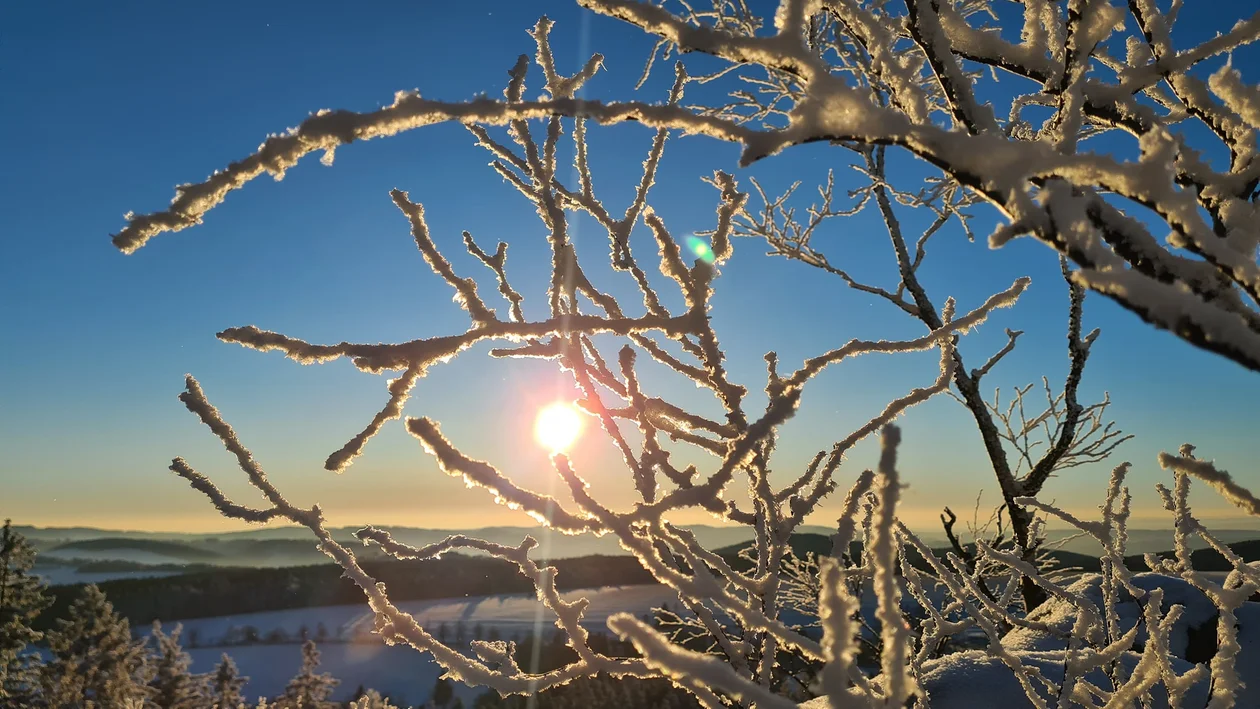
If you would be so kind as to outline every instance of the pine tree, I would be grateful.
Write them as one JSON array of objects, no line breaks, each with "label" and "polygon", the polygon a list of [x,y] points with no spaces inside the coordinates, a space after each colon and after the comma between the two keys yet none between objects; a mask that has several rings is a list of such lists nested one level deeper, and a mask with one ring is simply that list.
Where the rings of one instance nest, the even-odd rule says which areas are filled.
[{"label": "pine tree", "polygon": [[289,682],[281,699],[278,704],[286,709],[325,709],[333,705],[327,701],[334,687],[340,682],[328,674],[316,672],[320,663],[320,654],[313,640],[306,640],[302,646],[303,662],[298,674]]},{"label": "pine tree", "polygon": [[440,707],[447,707],[450,703],[453,697],[453,687],[450,681],[444,677],[439,677],[436,681],[430,696],[430,703]]},{"label": "pine tree", "polygon": [[31,628],[33,620],[52,602],[42,582],[30,573],[35,561],[35,551],[25,537],[13,531],[10,520],[6,519],[0,535],[0,708],[35,706],[37,702],[39,670],[39,655],[27,651],[28,646],[42,638],[42,634]]},{"label": "pine tree", "polygon": [[210,678],[210,709],[235,709],[244,702],[243,687],[250,678],[241,676],[235,662],[228,654],[224,653],[215,671]]},{"label": "pine tree", "polygon": [[194,676],[190,670],[192,659],[179,643],[182,627],[177,625],[171,634],[163,633],[160,622],[154,621],[152,633],[156,655],[154,662],[154,677],[149,686],[154,690],[150,702],[160,709],[199,709],[206,705],[206,676]]},{"label": "pine tree", "polygon": [[349,709],[399,709],[396,705],[392,703],[388,697],[381,695],[378,691],[369,689],[361,692],[349,705]]},{"label": "pine tree", "polygon": [[58,619],[56,628],[47,634],[51,660],[43,669],[45,701],[58,709],[67,708],[99,709],[125,706],[129,701],[144,700],[152,694],[147,684],[153,675],[143,643],[132,639],[128,621],[117,614],[100,589],[90,583],[72,605],[66,618]]}]

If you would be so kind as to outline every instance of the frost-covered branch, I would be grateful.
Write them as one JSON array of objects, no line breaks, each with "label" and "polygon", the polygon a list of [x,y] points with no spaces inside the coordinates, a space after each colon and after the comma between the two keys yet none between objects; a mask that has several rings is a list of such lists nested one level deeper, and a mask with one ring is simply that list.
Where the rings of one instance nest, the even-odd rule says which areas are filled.
[{"label": "frost-covered branch", "polygon": [[[1259,163],[1255,143],[1260,93],[1229,63],[1203,79],[1203,66],[1260,36],[1260,15],[1199,46],[1174,50],[1173,20],[1181,4],[1165,11],[1149,0],[1128,3],[1136,34],[1107,2],[1027,0],[1018,42],[994,28],[989,2],[783,0],[772,17],[760,17],[740,0],[712,4],[579,0],[585,7],[641,28],[655,45],[644,78],[659,55],[710,54],[705,74],[680,59],[661,102],[588,100],[580,93],[604,64],[596,53],[566,76],[555,60],[547,17],[532,28],[535,50],[512,65],[502,97],[449,102],[404,92],[378,111],[320,111],[203,182],[181,186],[168,209],[129,219],[113,243],[130,254],[156,235],[196,225],[231,192],[265,173],[280,178],[307,155],[402,132],[443,122],[461,123],[490,155],[492,171],[532,206],[543,228],[550,265],[545,292],[528,295],[540,314],[529,313],[506,268],[507,241],[488,253],[465,231],[462,247],[489,270],[486,283],[460,273],[444,251],[447,236],[430,232],[424,206],[399,189],[390,193],[423,259],[470,318],[466,331],[395,343],[316,343],[252,326],[227,329],[218,338],[308,364],[348,358],[363,372],[395,372],[380,410],[325,461],[329,470],[344,471],[382,429],[399,418],[440,470],[556,532],[610,536],[683,605],[669,622],[697,644],[628,616],[612,617],[608,627],[634,644],[638,658],[597,653],[583,624],[587,601],[561,598],[554,568],[531,558],[532,537],[515,547],[461,536],[413,548],[370,526],[358,538],[397,558],[424,561],[463,548],[511,562],[530,584],[577,658],[552,672],[524,673],[507,643],[444,644],[390,600],[389,593],[326,528],[320,506],[297,507],[276,487],[191,376],[181,399],[233,455],[262,502],[236,502],[180,457],[170,467],[227,517],[253,523],[287,520],[302,525],[365,595],[382,639],[429,653],[450,677],[507,694],[540,691],[592,675],[667,678],[706,706],[789,707],[815,693],[835,707],[929,707],[937,673],[972,660],[1001,666],[1031,706],[1126,706],[1164,698],[1177,707],[1210,675],[1210,707],[1224,709],[1243,695],[1238,620],[1260,584],[1260,574],[1193,517],[1187,500],[1192,476],[1254,515],[1260,502],[1228,474],[1184,451],[1159,461],[1174,472],[1174,489],[1158,488],[1175,526],[1175,558],[1147,560],[1164,586],[1178,578],[1203,594],[1215,609],[1217,643],[1206,669],[1184,668],[1170,656],[1187,607],[1127,568],[1128,466],[1113,471],[1099,519],[1082,519],[1036,497],[1059,471],[1105,459],[1126,437],[1106,418],[1109,401],[1079,402],[1080,384],[1097,331],[1084,334],[1083,299],[1090,289],[1198,346],[1260,371]],[[428,370],[487,345],[493,367],[515,359],[546,360],[573,380],[579,412],[595,421],[636,490],[632,500],[609,499],[561,452],[551,458],[560,493],[522,484],[518,458],[493,463],[446,436],[432,417],[405,415]],[[916,337],[824,342],[793,371],[769,351],[761,412],[734,373],[711,314],[738,236],[760,238],[773,252],[836,276],[840,285],[891,304],[926,328]],[[1005,345],[965,362],[960,338],[1018,299],[1030,283],[1023,277],[960,316],[954,299],[930,291],[922,277],[954,227],[972,240],[975,204],[995,205],[1004,218],[988,241],[995,248],[1028,233],[1056,250],[1067,282],[1067,375],[1061,388],[1044,379],[1045,406],[1025,409],[1032,387],[1021,387],[1007,404],[980,396],[980,381],[1011,362],[1021,330],[1008,329]],[[974,420],[1003,497],[984,540],[977,520],[973,552],[954,533],[955,515],[942,516],[955,550],[940,557],[897,516],[904,476],[895,465],[902,413],[953,389]],[[809,142],[854,154],[857,186],[847,192],[830,172],[813,205],[796,205],[797,183],[777,194],[735,173],[714,170],[708,182],[717,190],[695,259],[656,204],[655,186],[672,133],[702,135],[742,146],[742,166]],[[931,349],[941,357],[934,379],[912,384],[850,431],[833,431],[783,478],[779,441],[821,372],[859,355],[918,356]],[[592,174],[588,130],[628,120],[650,128],[641,173],[615,210]],[[882,430],[879,463],[849,482],[827,558],[797,557],[792,535],[826,507],[856,446]],[[832,228],[870,210],[889,241],[896,280],[860,272],[828,246]],[[1047,570],[1037,512],[1075,527],[1101,544],[1100,574],[1094,579]],[[752,541],[737,559],[704,547],[675,513],[696,509],[747,529]],[[592,219],[608,240],[608,272],[624,287],[606,289],[574,245],[574,213]],[[1231,155],[1228,167],[1217,168],[1175,126],[1198,120]],[[1222,582],[1192,568],[1189,541],[1197,535],[1233,568]],[[890,169],[898,150],[920,159],[929,171],[904,181]],[[1052,663],[1016,645],[1029,634],[1060,648]],[[678,403],[678,383],[712,397],[707,409]],[[1105,131],[1134,142],[1136,156],[1092,141]],[[531,61],[541,72],[540,97],[526,99]],[[493,286],[508,305],[501,315],[481,293]],[[568,131],[574,172],[560,168]],[[1112,56],[1112,38],[1129,41],[1127,57]]]},{"label": "frost-covered branch", "polygon": [[1260,516],[1260,501],[1251,492],[1234,481],[1228,472],[1218,469],[1209,462],[1197,460],[1190,456],[1194,446],[1184,446],[1180,457],[1164,453],[1159,454],[1159,462],[1163,468],[1197,477],[1216,489],[1224,497],[1236,506],[1254,516]]}]

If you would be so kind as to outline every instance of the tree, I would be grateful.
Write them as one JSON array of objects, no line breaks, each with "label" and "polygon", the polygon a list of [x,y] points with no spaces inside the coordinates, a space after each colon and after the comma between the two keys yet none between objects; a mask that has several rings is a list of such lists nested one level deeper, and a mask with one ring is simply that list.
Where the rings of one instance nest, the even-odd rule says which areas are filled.
[{"label": "tree", "polygon": [[103,593],[93,584],[88,584],[70,607],[66,618],[58,618],[55,628],[47,633],[50,659],[43,672],[43,690],[45,701],[53,707],[92,707],[123,706],[128,702],[147,700],[153,694],[148,686],[153,674],[143,643],[132,639],[128,621],[117,614]]},{"label": "tree", "polygon": [[[562,451],[551,458],[568,499],[542,494],[446,437],[432,418],[407,418],[404,425],[441,469],[562,533],[612,534],[657,580],[677,591],[695,648],[626,613],[609,618],[609,628],[635,645],[638,657],[595,652],[581,623],[585,605],[557,593],[554,568],[532,559],[533,538],[513,547],[459,535],[417,549],[369,526],[358,537],[399,558],[421,560],[468,548],[511,560],[534,585],[574,656],[556,669],[523,671],[509,643],[446,644],[400,608],[326,527],[319,506],[299,506],[282,494],[190,375],[180,400],[227,446],[265,502],[252,507],[234,501],[180,457],[170,467],[229,517],[255,523],[281,519],[305,526],[364,593],[387,640],[432,653],[450,677],[510,695],[539,692],[588,677],[666,678],[707,706],[790,707],[804,688],[836,706],[920,706],[967,661],[995,666],[1021,695],[992,701],[1125,706],[1162,696],[1175,707],[1199,691],[1216,708],[1251,702],[1239,680],[1237,624],[1260,578],[1190,513],[1190,478],[1203,479],[1249,514],[1260,514],[1260,500],[1189,448],[1159,457],[1175,488],[1159,488],[1177,531],[1177,559],[1150,561],[1155,587],[1143,590],[1123,561],[1129,508],[1126,463],[1113,471],[1099,520],[1081,520],[1037,498],[1049,477],[1076,464],[1101,459],[1123,438],[1105,419],[1106,402],[1078,402],[1078,386],[1096,334],[1082,334],[1084,293],[1097,293],[1193,345],[1260,372],[1259,160],[1254,157],[1260,95],[1222,55],[1260,37],[1260,15],[1199,46],[1175,52],[1170,32],[1181,3],[1164,13],[1152,0],[1132,0],[1128,13],[1102,0],[1025,1],[1018,42],[1001,22],[1012,17],[986,2],[783,0],[773,18],[761,18],[741,2],[715,2],[711,11],[630,0],[579,0],[586,7],[637,26],[655,42],[645,78],[658,55],[707,54],[707,62],[678,63],[665,103],[591,101],[578,93],[603,65],[597,54],[570,76],[557,69],[546,17],[533,30],[544,96],[526,100],[528,56],[510,70],[504,98],[445,103],[404,92],[389,106],[365,113],[322,111],[201,183],[181,186],[168,210],[131,218],[113,242],[129,254],[160,233],[194,226],[231,192],[266,171],[279,177],[304,156],[437,123],[457,120],[491,156],[496,174],[536,207],[552,258],[547,290],[527,301],[507,273],[507,243],[489,252],[465,231],[463,245],[489,272],[507,307],[500,315],[444,254],[419,205],[400,189],[390,192],[426,262],[450,287],[471,321],[467,331],[394,344],[318,344],[248,325],[219,332],[219,339],[309,364],[346,358],[366,373],[398,372],[380,412],[325,462],[329,471],[345,471],[384,424],[399,418],[417,379],[476,345],[493,343],[492,357],[551,360],[572,377],[581,411],[598,423],[623,460],[637,497],[632,505],[601,499]],[[1021,297],[1028,278],[967,307],[932,294],[919,276],[930,238],[952,223],[970,236],[974,204],[995,206],[1003,218],[988,240],[996,248],[1028,234],[1053,249],[1067,281],[1068,376],[1058,391],[1047,383],[1046,411],[1029,417],[979,397],[979,383],[1015,346],[1019,331],[1010,328],[1006,347],[964,361],[962,336]],[[764,239],[776,253],[828,272],[849,288],[894,306],[927,330],[914,338],[829,345],[790,372],[773,350],[765,354],[764,407],[755,410],[746,385],[734,381],[709,309],[737,235]],[[973,419],[1001,490],[1014,545],[977,538],[972,552],[956,539],[952,511],[941,518],[957,548],[942,559],[898,518],[900,414],[934,395],[954,393]],[[862,168],[851,206],[836,207],[831,179],[808,209],[762,191],[758,212],[734,174],[715,171],[712,229],[683,240],[653,205],[653,187],[670,131],[704,135],[741,146],[741,168],[807,142],[831,145]],[[822,450],[789,480],[772,474],[776,445],[818,373],[861,355],[939,355],[939,370]],[[641,178],[624,211],[611,209],[592,177],[586,135],[592,124],[635,121],[653,131]],[[873,202],[893,247],[899,280],[884,286],[854,274],[812,240],[828,220],[850,216]],[[830,556],[794,578],[789,571],[791,533],[839,487],[840,468],[858,442],[879,435],[880,450],[870,469],[849,476]],[[1041,525],[1052,516],[1099,540],[1103,571],[1087,589],[1051,576],[1036,564]],[[1169,640],[1183,607],[1162,605],[1178,576],[1212,599],[1219,639],[1209,664],[1193,667],[1174,655]],[[672,511],[699,509],[751,529],[751,568],[739,571],[669,519]],[[633,306],[596,286],[571,239],[573,213],[590,218],[608,234],[610,269],[636,294]],[[711,394],[721,413],[682,405],[644,373],[643,357]],[[1197,534],[1234,566],[1224,584],[1193,571],[1187,541]],[[1013,627],[1067,636],[1052,658],[1004,645]],[[813,599],[819,636],[785,624],[782,610],[805,587]],[[972,629],[985,635],[985,653],[940,656],[949,639]],[[1141,620],[1124,627],[1115,611],[1123,591],[1142,597]],[[900,177],[888,172],[890,146],[925,162]],[[1074,624],[1065,631],[1037,619],[1067,603]],[[914,238],[897,205],[928,217]],[[1101,145],[1087,139],[1123,132],[1137,143]],[[1209,137],[1196,149],[1181,125],[1192,121]],[[1230,154],[1224,171],[1200,156],[1210,149]],[[873,618],[860,611],[864,587],[875,599]],[[708,467],[678,462],[695,454],[711,456]],[[868,625],[875,653],[858,653]],[[647,245],[661,278],[640,262]],[[682,102],[685,91],[699,87],[700,105]],[[1045,425],[1041,450],[1027,433]],[[908,617],[902,596],[920,607]]]},{"label": "tree", "polygon": [[235,709],[246,700],[242,690],[249,678],[241,676],[235,662],[228,654],[224,653],[209,680],[209,695],[211,709]]},{"label": "tree", "polygon": [[327,700],[338,683],[331,675],[317,672],[320,662],[320,654],[314,642],[308,639],[302,645],[302,664],[298,673],[289,682],[278,704],[286,709],[325,709],[332,706]]},{"label": "tree", "polygon": [[[837,276],[846,287],[876,296],[932,331],[942,326],[940,311],[921,275],[928,252],[928,240],[953,220],[970,234],[968,208],[974,205],[976,197],[952,184],[909,192],[890,185],[885,146],[849,143],[845,146],[860,158],[852,167],[870,180],[850,192],[854,205],[840,210],[834,203],[834,183],[830,173],[820,201],[809,206],[803,221],[791,200],[796,184],[781,196],[772,199],[754,178],[753,182],[762,204],[756,211],[743,207],[734,215],[734,234],[764,239],[773,253]],[[981,393],[981,381],[1009,354],[1024,331],[1007,329],[1008,343],[975,369],[967,366],[960,348],[954,348],[953,390],[949,392],[973,417],[1009,517],[1011,544],[1028,563],[1037,563],[1040,540],[1033,537],[1034,515],[1015,501],[1017,497],[1038,495],[1048,480],[1062,470],[1103,460],[1128,438],[1105,417],[1110,399],[1083,406],[1077,396],[1091,347],[1099,335],[1099,329],[1082,336],[1085,289],[1074,280],[1065,258],[1060,257],[1061,270],[1067,283],[1068,373],[1057,396],[1045,380],[1046,406],[1042,410],[1025,411],[1033,385],[1016,388],[1010,405],[1001,408],[999,392],[990,403]],[[836,217],[854,217],[873,203],[885,228],[897,267],[898,283],[892,290],[855,279],[853,268],[840,270],[814,238],[825,222]],[[955,551],[974,569],[976,559],[962,546],[954,530],[957,517],[947,506],[940,518]],[[935,216],[912,242],[903,224],[905,211],[926,212]],[[1021,590],[1026,608],[1033,609],[1046,598],[1043,590],[1026,577]],[[882,106],[893,101],[888,88],[873,82],[869,90]]]},{"label": "tree", "polygon": [[447,707],[451,702],[454,697],[454,692],[453,687],[450,681],[443,677],[439,677],[435,683],[429,699],[430,703],[438,707]]},{"label": "tree", "polygon": [[160,622],[154,621],[151,636],[156,654],[152,661],[154,676],[150,684],[153,691],[150,702],[160,709],[197,709],[204,706],[209,700],[206,694],[207,677],[191,674],[192,659],[179,643],[182,626],[177,625],[170,634],[163,633]]},{"label": "tree", "polygon": [[398,709],[388,698],[383,696],[375,690],[367,690],[363,692],[350,703],[350,709]]},{"label": "tree", "polygon": [[0,534],[0,708],[36,706],[40,664],[39,656],[28,647],[42,638],[42,633],[33,629],[32,624],[37,617],[52,601],[43,582],[31,573],[35,560],[35,550],[26,538],[12,529],[11,521],[6,519]]}]

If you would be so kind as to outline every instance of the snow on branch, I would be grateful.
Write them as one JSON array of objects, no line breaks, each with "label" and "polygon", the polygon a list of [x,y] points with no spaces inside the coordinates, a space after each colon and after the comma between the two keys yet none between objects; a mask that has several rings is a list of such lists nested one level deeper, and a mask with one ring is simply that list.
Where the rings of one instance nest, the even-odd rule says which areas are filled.
[{"label": "snow on branch", "polygon": [[427,100],[416,93],[400,92],[390,106],[368,113],[322,110],[284,134],[269,136],[254,154],[216,173],[203,182],[179,186],[169,209],[145,215],[129,215],[127,226],[113,237],[113,244],[125,253],[132,253],[160,233],[177,231],[200,224],[204,214],[224,200],[229,192],[266,173],[281,179],[286,171],[309,153],[334,151],[337,147],[361,140],[387,137],[409,130],[445,122],[457,122],[502,125],[514,121],[558,115],[587,117],[606,124],[632,120],[652,127],[681,128],[689,132],[702,133],[733,142],[742,142],[749,131],[723,121],[698,116],[682,108],[634,102],[603,104],[589,100],[561,99],[507,103],[484,98],[464,103]]},{"label": "snow on branch", "polygon": [[[508,308],[501,316],[440,249],[421,204],[399,189],[391,192],[421,256],[470,318],[466,331],[393,343],[318,344],[253,326],[224,329],[218,339],[308,364],[348,358],[365,373],[396,372],[380,410],[325,461],[328,470],[344,471],[382,429],[399,418],[440,470],[558,533],[609,535],[683,605],[671,622],[686,626],[690,641],[627,614],[611,617],[608,628],[633,644],[638,657],[614,657],[596,651],[583,622],[588,602],[560,597],[556,568],[532,559],[533,537],[514,547],[459,535],[420,548],[403,544],[378,527],[364,527],[357,539],[399,559],[423,561],[462,549],[508,561],[527,579],[577,659],[548,672],[524,672],[507,643],[444,644],[404,611],[325,526],[322,508],[296,506],[280,492],[191,376],[180,399],[231,452],[261,503],[234,501],[181,457],[169,467],[229,518],[259,524],[283,519],[303,526],[365,596],[382,639],[429,653],[451,678],[510,694],[530,694],[594,675],[668,679],[708,707],[792,707],[814,695],[831,707],[926,707],[975,661],[999,669],[1012,691],[992,699],[1015,707],[1181,705],[1199,689],[1214,709],[1247,702],[1241,622],[1260,583],[1260,572],[1212,534],[1189,510],[1190,479],[1195,476],[1253,515],[1260,502],[1227,474],[1183,451],[1158,461],[1174,475],[1174,489],[1158,488],[1175,526],[1175,557],[1150,560],[1142,582],[1127,565],[1128,464],[1113,470],[1099,519],[1081,519],[1037,497],[1047,479],[1062,470],[1106,457],[1125,438],[1104,419],[1109,399],[1088,406],[1076,397],[1095,332],[1083,333],[1084,290],[1100,293],[1187,341],[1260,371],[1260,291],[1256,90],[1229,64],[1202,81],[1190,70],[1260,36],[1256,17],[1197,47],[1173,52],[1173,16],[1148,0],[1128,4],[1137,28],[1125,60],[1107,55],[1108,36],[1127,31],[1120,9],[1104,2],[1028,0],[1018,43],[988,25],[988,2],[783,0],[772,18],[760,18],[742,2],[717,2],[711,10],[630,0],[580,0],[580,4],[641,28],[667,53],[703,52],[730,66],[701,76],[679,61],[664,103],[576,99],[603,64],[596,54],[567,76],[555,61],[546,17],[532,31],[544,96],[524,100],[531,55],[519,56],[500,98],[443,103],[405,92],[376,112],[321,111],[203,182],[179,187],[169,209],[129,219],[113,243],[129,254],[158,234],[197,225],[230,192],[266,172],[278,178],[312,151],[330,160],[336,147],[444,122],[462,123],[491,157],[493,170],[535,208],[551,258],[544,320],[530,320],[506,269],[506,241],[489,253],[466,231],[462,245],[484,265]],[[607,499],[562,452],[551,458],[561,494],[544,494],[521,483],[516,461],[493,463],[448,440],[432,417],[405,415],[428,369],[490,344],[488,367],[516,359],[548,360],[573,380],[580,412],[595,419],[633,482],[633,499]],[[970,208],[983,200],[1008,218],[989,241],[994,247],[1028,233],[1059,252],[1068,286],[1068,375],[1059,394],[1046,381],[1046,409],[1026,416],[1023,388],[1006,408],[980,396],[980,381],[1008,361],[1020,330],[978,367],[966,367],[957,341],[1000,309],[1014,305],[1030,283],[1024,277],[959,317],[953,298],[936,300],[917,273],[951,223],[973,238]],[[762,238],[776,251],[841,278],[843,286],[889,302],[927,328],[917,337],[829,344],[789,373],[767,352],[764,411],[753,412],[710,315],[739,235]],[[969,552],[947,526],[956,549],[940,556],[899,518],[900,489],[916,475],[896,468],[902,413],[953,387],[975,420],[1004,496],[996,533]],[[803,217],[795,216],[791,189],[773,199],[754,181],[765,208],[752,212],[737,174],[714,170],[708,257],[690,262],[652,192],[673,130],[741,144],[744,165],[807,142],[827,143],[856,156],[861,185],[839,206],[831,176]],[[864,353],[908,355],[938,349],[940,368],[932,381],[908,388],[852,431],[827,432],[830,446],[786,474],[776,448],[817,373]],[[653,129],[636,186],[615,213],[591,175],[587,129],[626,120]],[[898,282],[882,285],[823,253],[825,225],[874,205],[891,242]],[[882,431],[878,463],[847,482],[828,556],[797,556],[792,537],[801,525],[825,511],[855,445]],[[1041,545],[1049,516],[1092,536],[1103,547],[1096,578],[1049,569]],[[1216,642],[1205,668],[1186,667],[1173,641],[1190,609],[1172,590],[1178,581],[1201,593],[1214,610]],[[573,243],[574,213],[588,215],[609,240],[609,278],[623,278],[634,304],[599,288]],[[752,541],[739,560],[702,545],[675,513],[696,509],[747,529]],[[1173,127],[1190,119],[1204,123],[1232,156],[1228,168],[1210,167]],[[908,188],[889,172],[886,152],[897,147],[923,159],[936,173]],[[1232,568],[1223,581],[1193,569],[1189,543],[1197,535]],[[989,108],[979,66],[1017,87],[1009,112]],[[733,82],[728,103],[684,106],[684,88]],[[1136,160],[1085,140],[1112,130],[1136,140]],[[678,383],[713,397],[708,409],[680,405],[673,396]],[[1165,243],[1129,212],[1140,206],[1172,232]],[[649,276],[655,268],[684,303],[672,308]],[[921,209],[927,227],[912,235],[898,212]],[[571,135],[575,175],[558,168],[564,135]],[[643,355],[660,365],[670,384],[643,375]],[[1030,637],[1056,648],[1048,655],[1019,645]],[[1052,115],[1039,128],[1028,122],[1035,106]]]},{"label": "snow on branch", "polygon": [[[468,125],[484,145],[504,158],[495,167],[522,188],[513,168],[551,182],[560,115],[576,118],[579,142],[587,119],[605,123],[633,120],[656,129],[659,142],[670,128],[743,144],[745,164],[804,142],[902,146],[940,169],[945,177],[999,207],[1012,222],[995,245],[1018,233],[1031,233],[1085,268],[1079,281],[1199,346],[1260,370],[1254,347],[1216,346],[1226,336],[1214,313],[1243,310],[1247,331],[1255,338],[1260,281],[1254,246],[1260,237],[1251,197],[1260,178],[1260,160],[1255,160],[1255,93],[1233,70],[1216,72],[1208,83],[1193,76],[1191,68],[1260,37],[1260,15],[1242,22],[1227,34],[1173,54],[1170,18],[1151,2],[1134,2],[1129,9],[1144,36],[1128,38],[1145,49],[1123,61],[1107,56],[1102,42],[1124,24],[1117,8],[1103,3],[1084,3],[1063,20],[1036,2],[1026,10],[1024,44],[1002,41],[991,28],[972,24],[985,2],[961,8],[920,0],[905,3],[903,16],[884,4],[787,2],[776,15],[774,36],[759,35],[747,9],[720,6],[712,12],[676,14],[661,6],[633,0],[585,0],[580,4],[638,27],[679,52],[703,52],[731,64],[733,78],[760,83],[764,96],[736,89],[732,106],[684,107],[677,101],[688,76],[680,65],[669,103],[577,101],[573,91],[593,78],[602,60],[597,54],[570,78],[558,75],[548,39],[553,24],[544,17],[533,30],[548,96],[538,101],[521,100],[527,63],[517,63],[505,100],[479,99],[465,103],[426,100],[416,93],[400,93],[391,106],[370,112],[321,111],[285,134],[269,137],[256,153],[199,183],[181,186],[169,209],[130,219],[114,241],[129,253],[157,234],[193,226],[232,190],[266,171],[278,177],[309,152],[324,151],[327,158],[338,146],[451,120]],[[1041,93],[1018,95],[1015,102],[1055,106],[1055,115],[1039,132],[1024,126],[1016,108],[1006,127],[975,96],[980,80],[961,69],[965,60],[1042,83]],[[1232,154],[1229,171],[1217,172],[1184,151],[1148,147],[1172,142],[1167,126],[1190,115],[1212,128]],[[1101,190],[1160,214],[1174,234],[1169,246],[1153,244],[1097,201]],[[1087,130],[1124,130],[1137,137],[1143,154],[1137,161],[1120,161],[1107,152],[1082,152],[1078,140]],[[515,157],[483,127],[509,124],[514,134],[531,119],[546,119],[550,126],[541,150]],[[912,73],[925,64],[936,75],[941,103],[964,130],[950,132],[931,123],[925,90]],[[1165,298],[1135,284],[1117,286],[1120,274],[1189,288],[1177,319],[1160,313]],[[1076,199],[1095,206],[1064,221],[1063,198],[1036,204],[1038,192],[1067,183]],[[788,123],[756,130],[733,107],[763,102],[759,115],[782,114]],[[1153,91],[1156,83],[1168,84],[1168,114],[1161,115],[1132,99],[1135,92]],[[1227,281],[1207,284],[1194,273],[1202,269],[1178,250],[1202,257]],[[590,181],[585,179],[564,198],[590,202]],[[622,232],[643,205],[643,190],[619,226]],[[1118,75],[1110,81],[1087,61],[1094,56]],[[752,79],[746,69],[765,70],[768,79]],[[1240,307],[1235,290],[1253,300]],[[1167,276],[1150,272],[1157,263]],[[584,141],[577,162],[585,163]]]},{"label": "snow on branch", "polygon": [[1167,453],[1160,453],[1159,460],[1161,467],[1197,477],[1216,489],[1224,498],[1251,515],[1260,517],[1260,500],[1248,490],[1235,482],[1228,472],[1218,469],[1210,462],[1197,460],[1190,456],[1194,446],[1183,446],[1181,456],[1173,456]]}]

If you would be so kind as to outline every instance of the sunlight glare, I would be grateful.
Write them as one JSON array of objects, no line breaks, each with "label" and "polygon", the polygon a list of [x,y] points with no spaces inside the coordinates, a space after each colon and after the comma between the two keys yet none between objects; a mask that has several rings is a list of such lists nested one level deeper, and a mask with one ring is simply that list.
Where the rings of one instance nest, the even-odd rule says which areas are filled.
[{"label": "sunlight glare", "polygon": [[708,241],[698,236],[694,235],[687,237],[686,241],[689,249],[693,252],[697,259],[707,264],[713,264],[716,259],[716,256],[711,247]]},{"label": "sunlight glare", "polygon": [[556,402],[541,410],[535,422],[535,437],[539,443],[554,453],[566,452],[573,444],[581,433],[582,425],[581,416],[572,405],[562,402]]}]

